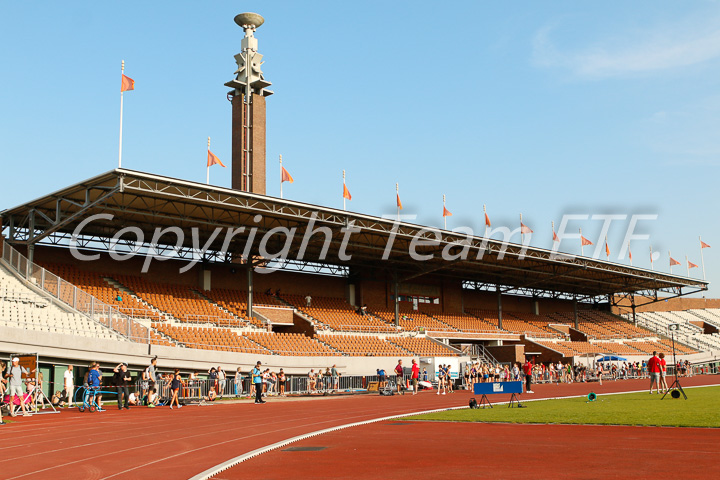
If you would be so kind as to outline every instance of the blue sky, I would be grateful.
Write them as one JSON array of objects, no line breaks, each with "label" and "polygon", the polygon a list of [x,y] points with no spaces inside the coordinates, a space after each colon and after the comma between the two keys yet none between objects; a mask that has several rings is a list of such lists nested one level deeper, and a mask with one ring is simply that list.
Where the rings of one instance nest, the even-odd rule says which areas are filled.
[{"label": "blue sky", "polygon": [[[207,136],[212,137],[212,151],[230,164],[230,107],[223,84],[232,78],[243,34],[232,18],[242,11],[257,11],[267,20],[257,33],[265,77],[273,83],[268,112],[268,194],[279,195],[279,153],[296,183],[284,185],[285,198],[341,208],[343,168],[353,197],[349,210],[376,215],[395,213],[395,185],[398,181],[405,214],[417,214],[417,223],[442,226],[442,195],[447,194],[448,228],[467,225],[482,233],[482,205],[486,203],[493,225],[517,226],[519,213],[534,232],[531,244],[551,248],[551,220],[558,225],[563,214],[658,214],[658,220],[641,223],[639,230],[652,238],[632,243],[635,266],[649,267],[648,246],[662,253],[655,266],[667,272],[669,250],[677,260],[700,263],[698,235],[715,248],[704,250],[708,280],[719,280],[718,177],[720,162],[720,3],[706,2],[480,2],[386,2],[35,2],[0,2],[2,58],[0,65],[0,160],[5,181],[0,192],[0,209],[7,208],[117,166],[120,60],[126,60],[126,74],[136,80],[136,90],[125,95],[123,167],[204,182]],[[612,260],[617,260],[628,221],[612,224],[608,237]],[[590,220],[570,224],[596,242],[603,222]],[[230,170],[213,166],[210,183],[230,187]],[[579,254],[578,241],[565,240],[560,250]],[[719,296],[712,286],[708,296]]]}]

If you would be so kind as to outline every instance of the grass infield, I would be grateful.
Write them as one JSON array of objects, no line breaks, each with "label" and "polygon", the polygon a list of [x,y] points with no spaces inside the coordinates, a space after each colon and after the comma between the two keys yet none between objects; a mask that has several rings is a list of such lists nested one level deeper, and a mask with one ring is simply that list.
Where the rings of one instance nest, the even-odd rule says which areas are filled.
[{"label": "grass infield", "polygon": [[466,422],[482,422],[562,424],[632,425],[645,426],[720,427],[720,387],[685,388],[688,399],[673,399],[669,394],[661,401],[662,395],[644,393],[637,393],[610,395],[598,395],[595,401],[589,402],[586,397],[527,402],[523,404],[527,408],[508,408],[506,404],[494,405],[494,408],[464,409],[447,411],[409,417],[404,420],[415,421],[420,420]]}]

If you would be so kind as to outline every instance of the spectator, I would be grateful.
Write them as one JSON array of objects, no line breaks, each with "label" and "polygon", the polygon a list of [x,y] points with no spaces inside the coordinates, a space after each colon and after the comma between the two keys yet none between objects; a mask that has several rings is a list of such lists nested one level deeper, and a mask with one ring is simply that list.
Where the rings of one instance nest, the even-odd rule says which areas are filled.
[{"label": "spectator", "polygon": [[428,381],[428,373],[426,368],[424,366],[423,371],[423,381]]},{"label": "spectator", "polygon": [[322,369],[319,369],[315,377],[315,386],[316,390],[321,391],[323,390],[323,374]]},{"label": "spectator", "polygon": [[181,381],[182,379],[178,369],[176,368],[172,376],[171,385],[171,390],[172,396],[170,402],[170,409],[173,409],[173,403],[175,403],[178,409],[183,407],[179,403],[178,393],[181,386]]},{"label": "spectator", "polygon": [[66,406],[68,399],[66,392],[64,391],[56,391],[54,395],[51,398],[51,403],[53,407],[61,408]]},{"label": "spectator", "polygon": [[446,389],[449,393],[453,393],[453,380],[451,374],[451,368],[450,364],[446,364],[445,367],[445,371]]},{"label": "spectator", "polygon": [[394,370],[396,377],[396,383],[398,394],[402,393],[404,396],[404,391],[402,388],[403,379],[404,375],[404,369],[402,365],[402,361],[400,358]]},{"label": "spectator", "polygon": [[331,373],[333,387],[334,391],[339,389],[339,378],[340,374],[338,372],[336,368],[335,364],[332,366]]},{"label": "spectator", "polygon": [[153,408],[157,406],[159,402],[159,396],[155,387],[154,387],[149,390],[147,397],[147,405],[149,408]]},{"label": "spectator", "polygon": [[[100,390],[101,381],[102,375],[99,365],[100,364],[96,362],[92,364],[91,370],[88,373],[87,382],[90,388],[96,392]],[[98,407],[97,411],[100,412],[105,411],[102,407],[102,394],[95,394],[95,401]]]},{"label": "spectator", "polygon": [[220,367],[222,366],[218,366],[217,371],[217,381],[218,387],[215,392],[219,392],[219,395],[222,399],[226,385],[226,375],[225,371]]},{"label": "spectator", "polygon": [[418,391],[419,369],[419,367],[416,360],[413,357],[412,362],[412,371],[411,375],[413,391],[413,395],[416,395]]},{"label": "spectator", "polygon": [[306,306],[308,308],[312,307],[311,306],[312,297],[311,298],[310,294],[309,294],[305,296]]},{"label": "spectator", "polygon": [[657,394],[661,393],[660,392],[659,382],[660,376],[660,363],[659,358],[655,350],[652,357],[648,360],[647,365],[647,369],[649,373],[650,377],[650,394],[652,394],[653,385],[655,385]]},{"label": "spectator", "polygon": [[1,402],[3,398],[4,400],[5,393],[7,389],[7,385],[8,381],[5,377],[6,362],[0,361],[0,400]]},{"label": "spectator", "polygon": [[312,368],[308,374],[308,387],[309,393],[313,393],[315,391],[316,385],[316,376],[313,369]]},{"label": "spectator", "polygon": [[214,387],[211,387],[209,391],[207,396],[203,397],[202,400],[206,401],[213,402],[217,399],[217,395]]},{"label": "spectator", "polygon": [[143,396],[141,396],[140,391],[133,391],[129,396],[128,400],[128,404],[133,406],[137,406],[141,404]]},{"label": "spectator", "polygon": [[281,368],[278,375],[279,393],[279,395],[283,397],[287,395],[285,395],[286,380],[286,376],[283,369]]},{"label": "spectator", "polygon": [[118,392],[117,401],[117,405],[119,410],[123,408],[129,409],[129,384],[131,380],[131,375],[128,370],[128,365],[125,363],[120,363],[113,369],[114,375],[114,382]]},{"label": "spectator", "polygon": [[261,363],[259,360],[256,365],[251,372],[252,382],[255,389],[255,404],[263,404],[267,402],[262,399],[262,380]]},{"label": "spectator", "polygon": [[235,395],[236,397],[242,395],[243,391],[243,387],[242,383],[243,379],[240,367],[238,367],[234,378],[235,390]]},{"label": "spectator", "polygon": [[379,388],[384,388],[386,385],[386,374],[385,370],[381,368],[377,370],[377,373],[379,381]]},{"label": "spectator", "polygon": [[15,407],[14,402],[14,397],[19,397],[21,408],[24,416],[31,416],[25,405],[25,397],[23,389],[23,384],[22,375],[31,373],[24,367],[19,365],[19,357],[13,357],[12,362],[6,373],[6,378],[8,378],[8,387],[10,408],[11,416],[14,416]]},{"label": "spectator", "polygon": [[215,388],[217,391],[218,385],[218,373],[215,367],[210,367],[212,368],[208,371],[210,383],[210,386]]},{"label": "spectator", "polygon": [[525,379],[526,393],[535,393],[531,390],[532,376],[533,368],[534,366],[532,357],[528,357],[525,364],[524,363],[523,368],[525,375]]},{"label": "spectator", "polygon": [[660,352],[659,355],[660,372],[659,385],[660,390],[667,392],[669,389],[668,385],[666,381],[666,362],[664,353]]},{"label": "spectator", "polygon": [[67,399],[67,403],[73,403],[74,387],[74,378],[73,365],[68,365],[67,369],[64,373],[64,389],[66,393]]}]

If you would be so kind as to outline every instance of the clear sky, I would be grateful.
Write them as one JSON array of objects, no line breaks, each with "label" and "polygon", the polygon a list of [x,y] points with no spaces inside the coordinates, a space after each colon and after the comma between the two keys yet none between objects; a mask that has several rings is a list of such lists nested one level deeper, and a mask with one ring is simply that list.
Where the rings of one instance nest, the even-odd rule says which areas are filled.
[{"label": "clear sky", "polygon": [[[551,220],[558,226],[563,214],[658,214],[657,220],[641,222],[637,232],[650,234],[650,239],[631,243],[635,265],[650,268],[649,246],[660,253],[655,269],[668,271],[668,251],[682,263],[673,273],[686,275],[685,256],[700,265],[699,235],[714,248],[704,250],[708,280],[720,281],[720,227],[717,213],[720,160],[720,3],[712,1],[685,2],[657,1],[609,2],[372,1],[154,2],[125,0],[109,2],[1,2],[0,123],[0,162],[3,176],[0,210],[117,167],[120,61],[126,60],[126,74],[136,80],[135,90],[125,94],[123,167],[204,182],[207,136],[212,137],[212,151],[229,166],[231,113],[223,84],[232,78],[243,32],[232,20],[237,13],[254,10],[267,20],[257,33],[265,77],[274,84],[267,105],[268,195],[279,195],[279,153],[296,182],[284,185],[285,198],[342,208],[342,169],[353,197],[349,210],[375,215],[395,214],[395,182],[399,182],[404,214],[417,214],[417,223],[442,226],[442,194],[447,195],[448,228],[467,226],[483,233],[482,204],[486,204],[493,225],[517,226],[520,217],[534,232],[532,246],[552,247]],[[613,222],[607,236],[612,260],[617,260],[629,221]],[[572,221],[568,228],[598,243],[602,220]],[[212,184],[230,187],[230,169],[211,168]],[[579,254],[578,240],[564,240],[560,250]],[[712,284],[708,297],[720,296]]]}]

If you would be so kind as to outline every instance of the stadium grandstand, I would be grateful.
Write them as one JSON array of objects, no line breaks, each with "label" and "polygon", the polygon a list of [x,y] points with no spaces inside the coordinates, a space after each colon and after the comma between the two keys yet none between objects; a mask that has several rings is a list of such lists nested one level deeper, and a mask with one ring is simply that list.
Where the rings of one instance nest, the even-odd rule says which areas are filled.
[{"label": "stadium grandstand", "polygon": [[[656,303],[707,291],[706,281],[581,256],[559,255],[544,249],[268,196],[265,190],[265,107],[271,83],[258,71],[247,72],[240,54],[235,78],[227,83],[232,108],[232,184],[230,189],[120,167],[0,212],[2,223],[0,279],[0,351],[34,351],[49,363],[129,360],[132,368],[146,364],[149,355],[186,370],[206,369],[217,364],[249,366],[259,360],[273,368],[282,367],[290,374],[304,374],[308,368],[337,364],[344,372],[360,375],[393,365],[397,359],[454,357],[459,363],[480,359],[492,364],[519,362],[529,353],[544,361],[587,361],[590,355],[623,355],[636,362],[654,350],[669,352],[668,324],[682,325],[675,338],[680,353],[696,361],[712,357],[720,345],[718,312],[707,308],[668,313],[647,311]],[[247,36],[255,29],[243,26]]]}]

